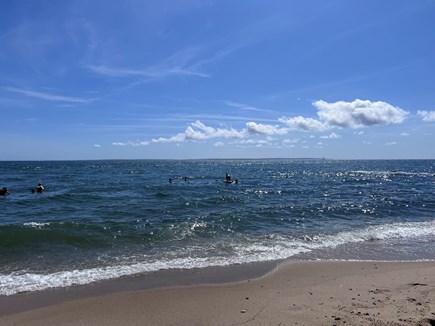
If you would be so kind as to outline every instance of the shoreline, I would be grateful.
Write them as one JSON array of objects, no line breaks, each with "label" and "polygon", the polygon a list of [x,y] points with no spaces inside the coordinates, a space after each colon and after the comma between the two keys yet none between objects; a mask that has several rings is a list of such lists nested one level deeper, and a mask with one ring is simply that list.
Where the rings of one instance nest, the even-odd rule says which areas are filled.
[{"label": "shoreline", "polygon": [[271,264],[238,265],[227,268],[212,268],[208,270],[161,271],[155,276],[146,275],[126,278],[83,286],[32,293],[25,293],[0,298],[0,325],[55,325],[67,323],[71,325],[144,325],[236,325],[240,324],[255,325],[273,324],[322,325],[365,325],[369,324],[384,325],[433,325],[435,321],[435,261],[412,262],[344,261],[284,261]]},{"label": "shoreline", "polygon": [[64,302],[117,293],[124,292],[174,287],[194,286],[208,284],[223,284],[240,282],[249,279],[253,279],[260,278],[274,271],[283,261],[269,261],[267,262],[260,262],[230,265],[226,266],[215,266],[202,268],[182,269],[172,269],[162,270],[135,275],[130,275],[108,280],[103,280],[82,285],[77,285],[66,287],[49,288],[41,291],[23,292],[7,296],[0,296],[0,317],[12,314],[40,308]]}]

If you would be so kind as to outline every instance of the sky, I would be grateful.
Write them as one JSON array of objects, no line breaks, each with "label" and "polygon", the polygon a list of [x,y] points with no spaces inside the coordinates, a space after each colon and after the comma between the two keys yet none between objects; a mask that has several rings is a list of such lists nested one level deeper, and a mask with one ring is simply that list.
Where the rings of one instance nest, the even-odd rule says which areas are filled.
[{"label": "sky", "polygon": [[94,1],[2,0],[0,4],[0,160],[157,159],[258,158],[401,159],[435,159],[435,0],[263,0],[157,0]]}]

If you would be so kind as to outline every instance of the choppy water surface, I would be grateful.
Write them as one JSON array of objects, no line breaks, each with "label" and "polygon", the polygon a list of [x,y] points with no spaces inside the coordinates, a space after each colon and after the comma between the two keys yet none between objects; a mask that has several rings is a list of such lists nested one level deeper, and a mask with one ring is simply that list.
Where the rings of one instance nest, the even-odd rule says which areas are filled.
[{"label": "choppy water surface", "polygon": [[[0,187],[8,186],[10,196],[0,197],[0,294],[5,295],[54,287],[88,283],[98,280],[171,268],[191,268],[291,258],[304,259],[381,259],[408,260],[435,259],[435,160],[385,161],[272,160],[143,161],[0,162]],[[46,192],[35,195],[30,191],[39,181],[45,185]],[[240,184],[224,184],[225,173],[238,180]]]}]

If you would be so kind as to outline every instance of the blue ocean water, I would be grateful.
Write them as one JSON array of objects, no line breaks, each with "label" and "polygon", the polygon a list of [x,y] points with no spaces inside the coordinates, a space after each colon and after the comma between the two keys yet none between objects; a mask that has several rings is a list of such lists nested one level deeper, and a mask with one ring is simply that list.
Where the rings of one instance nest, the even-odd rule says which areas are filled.
[{"label": "blue ocean water", "polygon": [[[0,295],[74,285],[164,269],[195,268],[284,259],[358,259],[407,260],[435,259],[435,160],[378,160],[362,161],[312,160],[112,160],[104,161],[0,162],[0,187],[7,186],[11,194],[0,198]],[[39,182],[44,184],[46,191],[40,194],[30,191]],[[238,184],[225,184],[225,173],[238,180]]]}]

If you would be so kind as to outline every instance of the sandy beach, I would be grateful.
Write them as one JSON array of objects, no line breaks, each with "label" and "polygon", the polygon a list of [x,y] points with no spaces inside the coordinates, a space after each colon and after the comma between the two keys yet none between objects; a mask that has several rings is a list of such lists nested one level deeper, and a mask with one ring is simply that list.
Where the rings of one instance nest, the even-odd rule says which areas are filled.
[{"label": "sandy beach", "polygon": [[[8,302],[15,305],[20,301],[3,300],[3,313],[0,319],[0,325],[435,325],[435,262],[359,262],[315,261],[313,262],[290,262],[279,265],[275,270],[260,278],[222,284],[207,284],[163,287],[134,291],[116,291],[112,293],[91,296],[83,294],[82,297],[55,303],[26,311],[26,307],[19,307],[24,311],[17,313],[7,313]],[[30,294],[21,294],[13,297],[26,297]]]}]

